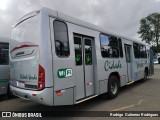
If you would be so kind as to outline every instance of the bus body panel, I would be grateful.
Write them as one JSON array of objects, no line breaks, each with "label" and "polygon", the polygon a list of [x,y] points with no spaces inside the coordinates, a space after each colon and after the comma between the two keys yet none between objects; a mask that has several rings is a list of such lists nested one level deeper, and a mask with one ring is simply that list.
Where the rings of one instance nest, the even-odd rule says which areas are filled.
[{"label": "bus body panel", "polygon": [[[41,28],[40,31],[41,35],[40,33],[39,50],[39,55],[40,53],[39,59],[40,65],[42,65],[45,71],[45,87],[50,88],[50,87],[52,88],[54,87],[53,72],[54,74],[53,67],[53,56],[54,52],[52,50],[52,43],[50,29],[51,29],[49,15],[42,9],[40,13],[41,13],[40,24]],[[50,93],[51,96],[53,96],[53,93]],[[56,12],[54,12],[54,17],[56,14]]]},{"label": "bus body panel", "polygon": [[[13,86],[18,87],[22,89],[27,89],[36,90],[37,88],[38,80],[39,58],[39,53],[40,27],[40,21],[39,19],[40,15],[34,15],[34,17],[31,13],[31,16],[27,18],[23,21],[19,23],[13,28],[11,33],[11,37],[17,41],[13,44],[11,44],[10,55],[10,74],[11,82],[10,82]],[[21,33],[19,33],[19,30],[24,31]]]},{"label": "bus body panel", "polygon": [[50,95],[51,92],[53,92],[53,88],[45,88],[44,90],[40,91],[35,91],[23,89],[18,88],[11,85],[10,84],[10,88],[13,94],[14,95],[21,98],[34,101],[34,102],[38,102],[38,103],[46,105],[53,106],[53,96]]},{"label": "bus body panel", "polygon": [[[11,76],[10,84],[11,90],[16,96],[32,100],[39,103],[49,105],[53,105],[53,86],[52,65],[52,56],[51,52],[50,35],[49,19],[44,12],[45,11],[36,11],[33,13],[28,14],[26,19],[18,24],[12,29],[19,29],[17,28],[26,29],[31,29],[30,32],[28,30],[24,35],[22,34],[17,34],[16,31],[17,30],[13,31],[11,36],[16,42],[11,45],[10,64],[10,78]],[[41,89],[42,84],[39,85],[39,78],[42,77],[43,75],[43,80],[47,80],[43,83],[43,88]],[[40,68],[43,69],[43,73],[41,75],[40,71]],[[48,100],[46,96],[51,96]],[[33,14],[37,14],[35,15],[33,17]],[[46,34],[42,34],[45,33],[46,31]],[[25,27],[20,27],[23,26]]]},{"label": "bus body panel", "polygon": [[10,63],[10,70],[11,84],[16,87],[27,89],[31,89],[35,90],[37,89],[38,75],[38,68],[39,62],[37,58],[36,60],[36,56],[32,56],[32,57],[25,59],[24,58],[16,60],[17,61],[12,60]]}]

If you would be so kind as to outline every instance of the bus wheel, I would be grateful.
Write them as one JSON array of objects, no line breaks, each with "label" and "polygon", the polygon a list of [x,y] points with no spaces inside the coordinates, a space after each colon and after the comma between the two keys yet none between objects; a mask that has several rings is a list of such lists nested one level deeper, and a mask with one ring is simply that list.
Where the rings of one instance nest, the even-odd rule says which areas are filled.
[{"label": "bus wheel", "polygon": [[9,85],[8,84],[7,94],[8,98],[14,98],[15,96],[11,93]]},{"label": "bus wheel", "polygon": [[115,98],[115,96],[116,98],[119,93],[119,91],[120,85],[118,79],[116,76],[111,76],[109,77],[108,86],[108,97],[111,99]]},{"label": "bus wheel", "polygon": [[144,70],[144,76],[143,80],[146,81],[147,79],[147,70]]}]

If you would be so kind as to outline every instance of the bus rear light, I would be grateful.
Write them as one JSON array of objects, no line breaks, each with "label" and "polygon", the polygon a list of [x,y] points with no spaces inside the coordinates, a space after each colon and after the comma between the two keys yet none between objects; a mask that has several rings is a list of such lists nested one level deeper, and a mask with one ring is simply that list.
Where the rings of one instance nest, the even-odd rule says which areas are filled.
[{"label": "bus rear light", "polygon": [[32,96],[36,96],[36,94],[32,94]]},{"label": "bus rear light", "polygon": [[39,66],[39,70],[38,79],[38,83],[37,90],[43,90],[45,87],[45,72],[44,68],[40,65]]}]

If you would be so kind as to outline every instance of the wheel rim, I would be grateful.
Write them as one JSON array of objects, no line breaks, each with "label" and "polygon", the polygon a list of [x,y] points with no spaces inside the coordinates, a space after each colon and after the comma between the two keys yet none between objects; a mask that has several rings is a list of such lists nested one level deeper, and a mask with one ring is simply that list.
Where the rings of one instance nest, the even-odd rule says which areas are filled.
[{"label": "wheel rim", "polygon": [[116,82],[114,82],[116,81],[112,82],[111,87],[111,92],[114,94],[118,93],[117,92],[117,88],[118,90],[117,86],[118,86]]}]

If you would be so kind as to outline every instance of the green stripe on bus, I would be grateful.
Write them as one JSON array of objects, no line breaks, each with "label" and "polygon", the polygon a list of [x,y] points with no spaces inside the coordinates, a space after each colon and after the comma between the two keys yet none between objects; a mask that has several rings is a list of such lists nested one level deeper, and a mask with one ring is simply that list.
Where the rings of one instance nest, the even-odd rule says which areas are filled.
[{"label": "green stripe on bus", "polygon": [[4,82],[8,82],[8,79],[0,79],[0,83]]}]

